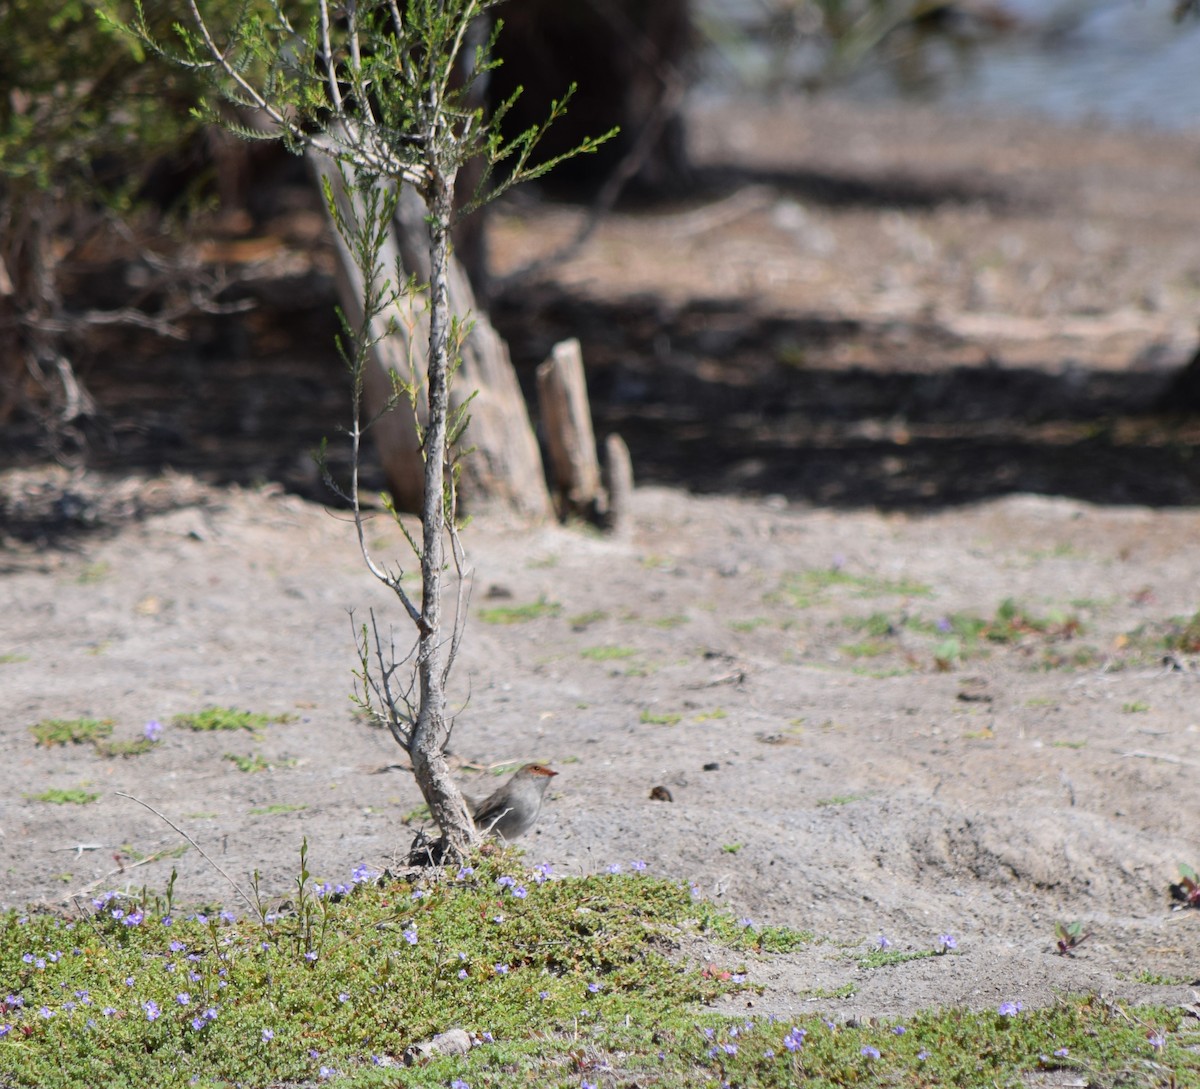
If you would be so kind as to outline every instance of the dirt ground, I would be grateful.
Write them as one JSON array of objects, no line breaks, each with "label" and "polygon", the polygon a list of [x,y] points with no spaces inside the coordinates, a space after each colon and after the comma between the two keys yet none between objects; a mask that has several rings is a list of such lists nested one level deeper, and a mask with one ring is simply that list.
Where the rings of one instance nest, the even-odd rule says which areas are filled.
[{"label": "dirt ground", "polygon": [[[599,426],[628,438],[641,484],[627,538],[480,516],[466,536],[476,589],[457,682],[454,754],[469,792],[490,790],[492,766],[538,758],[561,771],[528,853],[567,874],[644,860],[650,872],[688,880],[742,917],[814,930],[823,939],[799,954],[747,963],[759,1012],[823,1010],[838,1016],[889,1014],[935,1004],[1047,1003],[1065,990],[1171,1003],[1195,1002],[1200,976],[1200,911],[1172,909],[1179,863],[1200,864],[1194,777],[1200,764],[1196,614],[1200,488],[1191,423],[1153,414],[1154,398],[1194,344],[1200,277],[1194,213],[1200,166],[1195,139],[786,102],[775,107],[696,111],[697,196],[685,205],[627,210],[609,220],[582,253],[533,282],[504,277],[572,236],[584,213],[527,197],[501,208],[493,228],[498,317],[524,378],[559,336],[581,336]],[[329,433],[338,364],[313,351],[328,323],[294,286],[328,291],[321,249],[304,263],[286,238],[261,269],[262,305],[237,333],[170,355],[139,385],[96,371],[90,384],[115,421],[113,447],[86,473],[16,463],[0,477],[0,748],[0,904],[59,903],[96,888],[163,887],[173,865],[185,900],[231,899],[230,887],[194,849],[169,859],[180,837],[122,790],[176,820],[238,881],[257,868],[266,890],[286,893],[305,837],[314,876],[343,879],[359,861],[382,867],[407,846],[419,795],[391,738],[356,721],[348,698],[355,661],[349,610],[394,609],[363,572],[345,514],[321,506],[304,456],[314,434]],[[116,739],[135,739],[151,719],[166,727],[149,754],[111,758],[86,745],[38,749],[28,728],[42,719],[111,717]],[[291,716],[254,734],[191,733],[170,720],[215,704]],[[856,962],[884,936],[898,952],[934,949],[951,933],[954,953],[870,970]],[[1055,954],[1054,926],[1079,921],[1090,936],[1071,957]],[[81,787],[101,795],[87,806],[48,804],[32,794]],[[280,367],[294,359],[312,394],[273,393]],[[404,556],[401,534],[380,517],[370,527],[375,548]],[[224,430],[200,425],[231,403]]]}]

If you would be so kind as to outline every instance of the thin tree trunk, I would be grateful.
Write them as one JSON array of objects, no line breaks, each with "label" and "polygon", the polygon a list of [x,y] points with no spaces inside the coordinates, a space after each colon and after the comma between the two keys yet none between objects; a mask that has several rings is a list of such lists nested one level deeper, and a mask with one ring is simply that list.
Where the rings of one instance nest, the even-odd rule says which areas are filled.
[{"label": "thin tree trunk", "polygon": [[418,645],[419,710],[411,741],[411,756],[415,776],[434,818],[444,834],[446,851],[460,856],[480,840],[463,799],[452,778],[444,755],[449,733],[446,711],[444,658],[448,641],[442,634],[442,591],[447,510],[443,486],[449,404],[449,368],[450,306],[447,270],[449,258],[449,225],[453,196],[443,178],[436,177],[429,197],[430,273],[430,332],[428,366],[428,424],[424,435],[423,452],[425,469],[422,514],[422,595],[421,630]]}]

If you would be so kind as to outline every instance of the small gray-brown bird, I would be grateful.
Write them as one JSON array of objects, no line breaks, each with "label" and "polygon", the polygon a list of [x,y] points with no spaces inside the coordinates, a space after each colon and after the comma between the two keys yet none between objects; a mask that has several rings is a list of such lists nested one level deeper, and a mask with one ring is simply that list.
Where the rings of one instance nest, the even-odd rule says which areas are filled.
[{"label": "small gray-brown bird", "polygon": [[483,833],[491,833],[509,843],[532,829],[538,818],[546,789],[551,779],[559,773],[539,764],[525,764],[492,794],[472,807],[472,814],[475,825]]}]

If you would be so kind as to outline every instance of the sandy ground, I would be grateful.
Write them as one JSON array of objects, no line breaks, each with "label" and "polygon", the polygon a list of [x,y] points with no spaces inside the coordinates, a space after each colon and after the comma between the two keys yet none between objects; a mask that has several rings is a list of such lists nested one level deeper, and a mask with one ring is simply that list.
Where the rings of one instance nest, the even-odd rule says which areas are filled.
[{"label": "sandy ground", "polygon": [[[1161,621],[1192,609],[1198,513],[1118,510],[1022,495],[936,515],[841,514],[649,489],[638,492],[634,537],[623,543],[560,527],[530,532],[484,518],[470,532],[476,611],[458,675],[454,756],[472,768],[539,758],[562,772],[528,855],[569,874],[644,859],[652,872],[690,880],[742,917],[814,930],[828,940],[801,954],[760,966],[775,1003],[816,1008],[806,995],[855,983],[854,996],[816,1003],[845,1012],[896,1012],[932,1002],[1048,1002],[1057,991],[1085,989],[1169,1001],[1191,998],[1200,912],[1171,910],[1167,892],[1179,862],[1197,858],[1190,782],[1200,761],[1196,674],[1186,655],[1162,664]],[[391,738],[354,720],[348,699],[354,662],[348,611],[387,606],[360,569],[345,518],[294,497],[228,490],[204,493],[203,504],[152,517],[78,551],[29,557],[4,576],[3,902],[56,901],[89,888],[162,886],[175,865],[183,897],[229,900],[230,888],[196,852],[135,867],[134,861],[180,843],[172,829],[115,791],[132,793],[180,823],[239,881],[257,867],[267,888],[285,893],[306,836],[313,873],[335,880],[360,862],[383,866],[412,838],[403,821],[421,799]],[[28,727],[44,718],[111,717],[117,739],[134,739],[151,718],[168,725],[150,754],[106,759],[89,746],[36,748]],[[989,619],[1011,597],[1034,623],[1005,642],[967,642],[945,672],[939,620],[967,614]],[[197,734],[169,722],[213,704],[294,717],[254,734]],[[854,959],[885,934],[897,950],[934,948],[946,932],[958,939],[954,955],[864,973]],[[1073,958],[1054,955],[1053,924],[1079,920],[1092,935]],[[29,797],[51,788],[98,791],[93,805],[53,805]],[[506,625],[491,611],[539,602],[546,615]],[[400,534],[377,522],[374,542],[400,551]],[[462,780],[479,794],[494,780],[464,768]],[[241,772],[227,756],[261,757],[262,771]],[[649,799],[662,784],[674,801]]]},{"label": "sandy ground", "polygon": [[[870,1016],[940,1003],[1033,1005],[1079,989],[1137,1000],[1192,1002],[1200,981],[1200,911],[1171,909],[1179,863],[1200,864],[1194,779],[1200,760],[1196,643],[1185,627],[1197,608],[1200,491],[1188,423],[1144,416],[1152,395],[1192,342],[1200,278],[1195,242],[1196,147],[1186,139],[827,107],[697,118],[697,160],[711,189],[693,205],[616,215],[585,251],[534,287],[500,291],[496,311],[524,376],[559,335],[581,335],[599,423],[628,435],[641,482],[627,539],[480,517],[466,538],[475,577],[472,619],[456,677],[453,752],[468,791],[491,789],[491,767],[537,758],[561,771],[528,855],[568,874],[645,860],[651,872],[691,882],[741,917],[813,930],[822,939],[801,953],[747,964],[766,992],[755,1008]],[[407,847],[419,795],[393,740],[353,717],[351,610],[397,612],[363,572],[346,517],[275,483],[316,496],[303,452],[329,419],[288,401],[290,443],[266,410],[282,360],[313,358],[312,315],[289,342],[268,311],[246,321],[251,353],[165,357],[146,388],[91,381],[110,413],[134,421],[106,472],[11,468],[0,477],[5,545],[0,564],[0,904],[61,903],[96,888],[163,887],[174,865],[182,898],[230,901],[231,889],[194,849],[167,859],[181,839],[125,791],[179,822],[239,882],[257,868],[265,889],[285,893],[307,837],[313,874],[338,880],[360,861],[381,867]],[[498,275],[571,236],[579,211],[535,202],[503,208],[494,235]],[[166,727],[151,753],[114,759],[85,746],[37,748],[29,727],[45,718],[111,717],[116,739],[136,739],[150,719]],[[170,720],[218,704],[291,717],[253,734],[193,734]],[[894,951],[934,950],[948,933],[958,945],[950,954],[867,970],[857,960],[885,936]],[[203,441],[187,430],[204,408],[236,399],[246,410]],[[1054,924],[1078,921],[1091,936],[1071,957],[1055,953]],[[54,805],[32,795],[77,787],[99,794],[90,805]],[[370,528],[376,546],[404,558],[402,536],[381,517]],[[127,473],[156,459],[206,476]],[[542,602],[534,617],[507,624],[503,610]]]}]

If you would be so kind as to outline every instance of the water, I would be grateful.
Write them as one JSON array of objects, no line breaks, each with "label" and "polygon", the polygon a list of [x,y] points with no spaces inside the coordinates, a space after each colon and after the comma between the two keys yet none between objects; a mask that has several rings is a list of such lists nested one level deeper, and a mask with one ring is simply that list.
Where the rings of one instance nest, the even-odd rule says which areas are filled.
[{"label": "water", "polygon": [[[894,99],[900,94],[952,108],[1041,115],[1067,121],[1101,120],[1112,124],[1186,130],[1200,129],[1200,18],[1173,22],[1174,0],[996,0],[993,5],[1014,16],[1018,27],[1004,34],[979,36],[967,43],[931,34],[917,50],[885,46],[868,56],[842,88],[857,99]],[[732,70],[750,83],[801,84],[819,70],[821,59],[813,47],[772,52],[769,41],[743,39],[717,47],[708,67],[708,84],[727,83]],[[763,8],[754,0],[700,0],[701,15],[710,26],[750,26]]]}]

